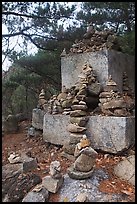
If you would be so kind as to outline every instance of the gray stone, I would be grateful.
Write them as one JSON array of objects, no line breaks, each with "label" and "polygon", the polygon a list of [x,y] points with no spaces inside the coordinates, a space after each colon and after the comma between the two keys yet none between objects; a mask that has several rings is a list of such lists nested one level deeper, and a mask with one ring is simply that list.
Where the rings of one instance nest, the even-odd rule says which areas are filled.
[{"label": "gray stone", "polygon": [[86,193],[82,193],[78,194],[77,199],[76,197],[76,202],[88,202],[88,194]]},{"label": "gray stone", "polygon": [[125,70],[129,78],[129,84],[134,91],[135,85],[135,58],[132,56],[113,50],[101,50],[103,51],[90,52],[79,54],[74,54],[70,56],[69,55],[65,57],[61,58],[61,63],[62,83],[62,88],[65,84],[66,88],[69,88],[75,84],[78,80],[78,76],[81,72],[81,68],[85,63],[85,62],[89,63],[93,67],[100,83],[103,87],[105,86],[108,79],[109,75],[111,75],[114,81],[117,83],[119,92],[120,91],[122,91],[123,85],[122,83],[123,79],[123,73]]},{"label": "gray stone", "polygon": [[56,193],[62,185],[64,180],[63,177],[62,177],[58,179],[54,179],[50,176],[45,176],[42,180],[42,184],[48,191],[52,193]]},{"label": "gray stone", "polygon": [[87,108],[87,106],[85,105],[81,105],[77,104],[79,105],[73,105],[71,106],[72,110],[86,110]]},{"label": "gray stone", "polygon": [[54,144],[59,144],[63,145],[67,142],[69,142],[69,137],[70,133],[66,130],[66,128],[69,123],[69,117],[68,115],[56,114],[58,115],[45,114],[44,116],[43,133],[43,138],[44,140]]},{"label": "gray stone", "polygon": [[95,164],[95,159],[92,158],[92,156],[84,155],[86,154],[81,154],[76,160],[74,163],[74,168],[78,171],[83,172],[87,172],[91,170]]},{"label": "gray stone", "polygon": [[112,100],[103,104],[102,103],[102,107],[105,109],[109,109],[120,108],[126,108],[126,104],[124,100],[118,99],[120,100],[116,99],[112,99]]},{"label": "gray stone", "polygon": [[114,173],[119,177],[122,179],[126,180],[130,183],[135,186],[135,155],[130,155],[132,156],[129,156],[123,160],[121,161],[116,165],[115,165],[114,169]]},{"label": "gray stone", "polygon": [[66,154],[67,153],[71,155],[74,155],[75,148],[75,144],[73,143],[74,144],[70,143],[72,144],[68,143],[67,143],[63,146],[63,150]]},{"label": "gray stone", "polygon": [[86,116],[87,115],[86,111],[80,110],[73,110],[75,111],[71,111],[70,114],[71,117],[76,117],[79,116],[77,117],[82,116]]},{"label": "gray stone", "polygon": [[66,130],[72,133],[80,133],[86,130],[86,129],[87,128],[83,127],[73,124],[69,124],[66,128],[68,129]]},{"label": "gray stone", "polygon": [[59,192],[58,193],[59,198],[59,202],[66,202],[63,200],[67,199],[69,203],[70,202],[76,202],[77,196],[81,193],[87,193],[89,202],[120,202],[127,199],[128,201],[128,195],[121,193],[120,194],[116,193],[117,194],[112,193],[110,197],[110,193],[105,193],[100,191],[99,188],[100,182],[105,179],[109,179],[109,177],[105,169],[94,169],[94,172],[93,172],[91,177],[84,179],[81,180],[70,178],[68,174],[65,174],[64,177],[64,182]]},{"label": "gray stone", "polygon": [[77,144],[80,140],[81,138],[82,140],[83,134],[77,133],[71,133],[69,139],[70,137],[69,144]]},{"label": "gray stone", "polygon": [[42,181],[40,177],[37,175],[30,172],[26,174],[26,173],[23,172],[23,167],[22,163],[20,164],[12,164],[6,165],[2,167],[2,198],[3,202],[20,202],[28,191],[37,184],[41,182]]},{"label": "gray stone", "polygon": [[70,122],[72,123],[76,123],[80,126],[82,126],[82,127],[86,125],[88,120],[88,117],[70,117]]},{"label": "gray stone", "polygon": [[90,171],[86,172],[77,171],[75,168],[73,163],[67,170],[67,172],[70,178],[75,179],[81,180],[82,179],[86,179],[92,176],[94,170],[94,166]]},{"label": "gray stone", "polygon": [[[86,131],[88,137],[92,142],[92,146],[94,149],[101,150],[112,153],[117,153],[129,148],[132,144],[133,146],[135,142],[135,116],[127,117],[103,116],[97,115],[95,116],[89,116],[88,115],[89,119],[86,125],[87,130]],[[43,135],[43,139],[54,144],[59,144],[64,145],[65,143],[70,141],[70,134],[66,129],[66,128],[70,121],[70,116],[68,115],[63,115],[59,114],[57,115],[45,114],[44,118]]]},{"label": "gray stone", "polygon": [[33,108],[32,115],[32,125],[34,128],[42,130],[43,128],[43,120],[45,112],[43,110],[36,108],[34,110]]},{"label": "gray stone", "polygon": [[99,95],[100,91],[101,91],[101,87],[100,83],[93,83],[90,85],[88,85],[88,93],[91,95]]},{"label": "gray stone", "polygon": [[36,158],[32,158],[27,156],[26,154],[22,154],[21,159],[21,160],[23,164],[23,172],[27,172],[37,168],[38,166]]},{"label": "gray stone", "polygon": [[134,116],[130,117],[124,117],[106,116],[91,116],[86,126],[87,128],[87,133],[88,137],[92,142],[92,147],[95,149],[101,150],[112,153],[117,153],[129,148],[129,147],[135,143],[135,118]]},{"label": "gray stone", "polygon": [[[23,202],[44,202],[48,201],[49,193],[46,188],[42,187],[39,189],[38,188],[39,185],[37,185],[32,191],[28,192],[27,196],[26,194],[22,201]],[[41,187],[41,184],[40,185]]]}]

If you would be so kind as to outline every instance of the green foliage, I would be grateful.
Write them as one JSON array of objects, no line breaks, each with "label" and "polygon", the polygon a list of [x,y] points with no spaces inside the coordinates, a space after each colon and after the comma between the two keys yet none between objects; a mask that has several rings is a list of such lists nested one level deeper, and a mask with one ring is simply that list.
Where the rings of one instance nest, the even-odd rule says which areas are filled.
[{"label": "green foliage", "polygon": [[122,51],[122,52],[127,54],[132,55],[134,56],[135,54],[135,31],[132,31],[132,32],[124,34],[125,35],[119,36],[118,41],[119,39],[119,44],[121,45]]}]

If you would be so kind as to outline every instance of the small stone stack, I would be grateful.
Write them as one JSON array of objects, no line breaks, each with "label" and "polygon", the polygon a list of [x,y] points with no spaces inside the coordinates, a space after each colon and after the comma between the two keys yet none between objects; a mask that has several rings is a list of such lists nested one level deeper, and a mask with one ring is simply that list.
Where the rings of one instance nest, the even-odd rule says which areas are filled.
[{"label": "small stone stack", "polygon": [[49,176],[45,176],[42,180],[42,184],[48,191],[52,193],[56,193],[59,189],[63,183],[64,179],[64,178],[61,173],[61,166],[59,161],[53,161],[52,163],[51,161],[50,168],[50,173],[49,171],[50,175]]},{"label": "small stone stack", "polygon": [[44,89],[42,89],[39,95],[38,108],[43,109],[41,110],[46,110],[47,102],[47,100],[45,98],[45,93]]},{"label": "small stone stack", "polygon": [[125,72],[123,72],[123,94],[124,94],[128,95],[133,96],[133,91],[130,87],[129,85],[127,73]]},{"label": "small stone stack", "polygon": [[[98,31],[94,29],[90,31],[83,36],[84,39],[80,40],[81,41],[75,40],[75,42],[70,49],[69,55],[73,54],[74,53],[78,53],[93,52],[105,49],[113,49],[119,51],[121,51],[121,48],[118,42],[117,36],[116,36],[112,30],[111,30]],[[65,55],[67,54],[63,55],[61,56],[67,56]],[[90,32],[92,33],[89,33]],[[87,34],[89,35],[86,35]]]},{"label": "small stone stack", "polygon": [[57,97],[57,95],[53,95],[48,102],[48,113],[53,114],[63,113],[62,112],[63,110],[60,102]]},{"label": "small stone stack", "polygon": [[70,91],[71,96],[73,95],[73,97],[70,114],[70,123],[67,127],[67,129],[70,133],[70,139],[69,143],[65,144],[63,148],[65,153],[72,154],[73,156],[74,152],[75,146],[79,140],[80,139],[82,138],[86,131],[87,130],[86,125],[88,121],[88,118],[87,113],[88,107],[86,101],[86,100],[90,98],[90,94],[94,96],[99,95],[100,91],[100,85],[97,81],[96,76],[93,72],[93,68],[87,63],[82,67],[82,71],[78,77],[79,77],[79,80],[77,84],[73,87],[73,91],[74,95]]},{"label": "small stone stack", "polygon": [[95,166],[96,161],[97,153],[94,149],[90,147],[90,141],[85,134],[82,138],[80,141],[76,146],[75,148],[74,155],[76,159],[74,163],[68,169],[68,174],[71,178],[76,179],[84,179],[90,177],[91,177],[92,174]]},{"label": "small stone stack", "polygon": [[99,102],[100,100],[99,106],[101,110],[101,113],[108,116],[129,116],[130,114],[130,113],[127,109],[127,104],[123,97],[123,95],[118,92],[117,85],[112,79],[111,75],[106,83],[106,87],[104,87],[104,90],[100,93],[99,98],[100,96]]}]

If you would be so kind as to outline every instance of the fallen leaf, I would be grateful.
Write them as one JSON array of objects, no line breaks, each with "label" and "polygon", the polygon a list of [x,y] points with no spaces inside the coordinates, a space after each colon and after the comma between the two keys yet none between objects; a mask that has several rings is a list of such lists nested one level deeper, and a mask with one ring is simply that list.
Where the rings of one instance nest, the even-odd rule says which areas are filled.
[{"label": "fallen leaf", "polygon": [[125,194],[131,196],[129,195],[133,195],[133,193],[126,190],[121,190],[121,192]]}]

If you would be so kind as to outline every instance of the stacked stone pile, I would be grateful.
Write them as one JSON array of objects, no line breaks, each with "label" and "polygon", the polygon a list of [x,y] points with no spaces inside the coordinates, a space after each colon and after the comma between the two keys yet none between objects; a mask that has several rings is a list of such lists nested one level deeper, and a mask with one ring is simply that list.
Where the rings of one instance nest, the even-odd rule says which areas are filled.
[{"label": "stacked stone pile", "polygon": [[[88,121],[88,107],[90,103],[91,105],[92,103],[93,107],[98,105],[98,98],[97,98],[101,90],[101,88],[100,84],[97,79],[96,75],[94,74],[93,69],[90,65],[86,63],[82,68],[82,70],[80,74],[78,76],[79,79],[78,83],[74,86],[73,93],[74,93],[73,96],[72,105],[69,107],[71,108],[70,115],[70,123],[67,127],[67,131],[71,132],[70,133],[70,141],[66,144],[64,146],[64,152],[73,155],[74,153],[75,146],[79,140],[80,139],[84,136],[82,135],[85,134],[87,129],[86,126],[86,125]],[[94,104],[95,102],[96,99],[96,104]]]},{"label": "stacked stone pile", "polygon": [[71,178],[76,179],[84,179],[90,177],[91,177],[92,174],[95,166],[96,159],[97,153],[94,149],[90,147],[90,141],[85,134],[84,136],[83,134],[82,140],[81,138],[79,144],[78,142],[75,148],[74,155],[76,159],[72,165],[68,168],[68,174]]},{"label": "stacked stone pile", "polygon": [[101,110],[101,111],[104,115],[113,116],[130,116],[131,114],[131,110],[133,106],[133,101],[130,97],[131,100],[127,102],[128,101],[124,100],[124,95],[119,93],[117,88],[117,84],[113,81],[111,76],[110,76],[106,84],[106,87],[104,87],[104,90],[100,93],[99,98],[100,96],[99,102],[100,100],[99,106]]},{"label": "stacked stone pile", "polygon": [[47,99],[46,101],[45,97],[45,93],[44,89],[42,89],[39,95],[38,107],[37,105],[37,107],[43,110],[46,110]]},{"label": "stacked stone pile", "polygon": [[43,177],[42,181],[42,185],[50,192],[52,193],[56,193],[62,185],[64,180],[64,178],[61,173],[61,167],[60,162],[56,160],[57,161],[52,161],[50,165],[50,175]]},{"label": "stacked stone pile", "polygon": [[89,109],[90,105],[93,110],[98,104],[99,94],[101,90],[101,86],[97,79],[97,77],[95,74],[91,65],[87,63],[85,63],[80,74],[78,76],[78,82],[70,88],[68,89],[67,90],[64,86],[61,93],[57,95],[53,95],[47,102],[45,98],[45,93],[43,89],[42,90],[39,96],[39,102],[38,107],[51,114],[56,114],[61,113],[66,115],[70,115],[72,117],[78,117],[76,116],[82,117],[86,115],[87,113],[88,107]]},{"label": "stacked stone pile", "polygon": [[[89,30],[83,37],[83,39],[79,41],[77,40],[75,40],[75,42],[70,49],[69,54],[69,55],[73,53],[78,53],[93,52],[101,50],[106,49],[110,50],[111,49],[119,51],[121,51],[121,48],[118,42],[118,40],[116,34],[111,30],[98,31],[94,29],[93,30]],[[60,55],[62,56],[66,56],[66,54],[63,50],[63,54]]]}]

